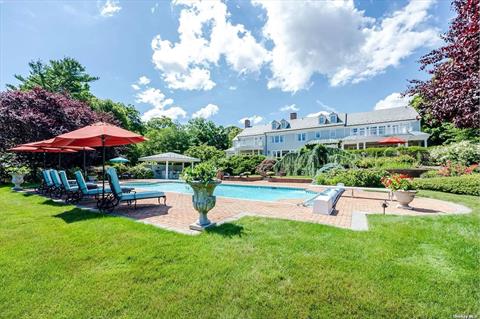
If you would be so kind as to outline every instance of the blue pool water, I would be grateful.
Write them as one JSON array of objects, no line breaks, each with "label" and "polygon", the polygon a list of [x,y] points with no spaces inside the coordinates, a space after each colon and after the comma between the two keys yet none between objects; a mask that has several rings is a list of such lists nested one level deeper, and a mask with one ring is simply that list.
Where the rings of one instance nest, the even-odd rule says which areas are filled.
[{"label": "blue pool water", "polygon": [[[308,199],[315,195],[316,193],[299,188],[279,187],[247,186],[242,185],[220,184],[215,189],[214,195],[221,197],[244,199],[250,200],[273,201],[277,201],[283,199]],[[193,191],[190,186],[184,183],[178,182],[143,183],[139,182],[124,183],[125,186],[148,190],[156,190],[166,192],[172,192],[189,194],[193,194]]]}]

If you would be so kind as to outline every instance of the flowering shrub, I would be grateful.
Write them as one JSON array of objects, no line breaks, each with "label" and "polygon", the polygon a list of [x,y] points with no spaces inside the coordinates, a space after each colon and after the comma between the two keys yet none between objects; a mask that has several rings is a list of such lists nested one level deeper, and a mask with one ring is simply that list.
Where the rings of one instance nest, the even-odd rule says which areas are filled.
[{"label": "flowering shrub", "polygon": [[458,176],[471,174],[478,168],[478,164],[474,164],[467,167],[467,166],[458,163],[454,165],[451,161],[447,161],[447,164],[438,171],[438,175],[447,177],[452,176]]},{"label": "flowering shrub", "polygon": [[381,180],[382,184],[387,188],[393,191],[396,191],[401,190],[406,191],[414,189],[414,184],[413,186],[412,180],[409,176],[400,174],[395,174],[389,177],[383,177]]},{"label": "flowering shrub", "polygon": [[445,146],[441,146],[435,147],[431,149],[430,154],[431,160],[438,164],[444,165],[449,162],[458,163],[464,165],[470,165],[480,162],[480,144],[472,143],[468,141],[464,141],[457,143],[453,143]]}]

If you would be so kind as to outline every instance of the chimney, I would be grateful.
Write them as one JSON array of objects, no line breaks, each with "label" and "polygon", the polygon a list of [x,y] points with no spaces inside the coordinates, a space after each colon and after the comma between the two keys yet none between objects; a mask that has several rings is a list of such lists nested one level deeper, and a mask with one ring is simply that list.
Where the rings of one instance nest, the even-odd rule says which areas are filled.
[{"label": "chimney", "polygon": [[251,123],[249,119],[245,119],[244,123],[244,127],[247,128],[251,127]]},{"label": "chimney", "polygon": [[295,112],[291,113],[290,114],[290,120],[294,120],[297,119],[297,113]]}]

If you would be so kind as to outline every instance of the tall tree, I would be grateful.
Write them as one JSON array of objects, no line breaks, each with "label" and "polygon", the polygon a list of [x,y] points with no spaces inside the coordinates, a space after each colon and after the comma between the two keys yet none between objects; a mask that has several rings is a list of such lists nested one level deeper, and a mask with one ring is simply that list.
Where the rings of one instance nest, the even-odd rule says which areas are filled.
[{"label": "tall tree", "polygon": [[478,128],[480,124],[480,114],[479,110],[480,88],[479,62],[480,58],[479,39],[479,0],[453,0],[452,5],[457,15],[451,23],[448,31],[442,37],[446,44],[442,47],[431,52],[420,59],[421,70],[425,70],[432,76],[430,80],[425,81],[415,80],[409,82],[413,85],[408,89],[408,94],[420,94],[424,101],[419,107],[421,114],[429,114],[431,118],[441,122],[453,122],[458,128]]},{"label": "tall tree", "polygon": [[228,148],[229,146],[228,131],[222,126],[216,126],[213,121],[208,121],[202,118],[196,118],[192,119],[187,123],[186,128],[189,133],[192,145],[208,145],[216,147],[217,149],[224,150]]},{"label": "tall tree", "polygon": [[122,103],[118,102],[114,102],[108,99],[102,100],[94,97],[88,102],[94,111],[101,112],[110,113],[120,122],[122,127],[126,129],[140,133],[144,132],[143,131],[143,124],[140,117],[140,114],[136,108],[132,105],[126,105]]},{"label": "tall tree", "polygon": [[233,140],[236,136],[242,132],[242,129],[236,126],[227,126],[226,129],[228,137],[229,143],[229,147],[232,147],[233,145]]},{"label": "tall tree", "polygon": [[157,129],[148,129],[145,135],[148,139],[148,141],[143,143],[139,146],[141,150],[141,155],[151,155],[164,152],[173,152],[182,153],[189,148],[190,144],[190,137],[188,133],[183,126],[177,124],[163,128]]},{"label": "tall tree", "polygon": [[40,87],[50,92],[66,94],[77,100],[84,101],[90,100],[93,96],[90,92],[90,83],[99,79],[86,73],[86,68],[76,60],[72,58],[66,57],[59,60],[50,60],[48,64],[44,64],[41,60],[29,62],[30,71],[29,75],[25,77],[21,75],[15,75],[15,78],[21,82],[17,87],[7,83],[7,87],[12,90],[20,89],[21,90],[30,90],[36,87]]}]

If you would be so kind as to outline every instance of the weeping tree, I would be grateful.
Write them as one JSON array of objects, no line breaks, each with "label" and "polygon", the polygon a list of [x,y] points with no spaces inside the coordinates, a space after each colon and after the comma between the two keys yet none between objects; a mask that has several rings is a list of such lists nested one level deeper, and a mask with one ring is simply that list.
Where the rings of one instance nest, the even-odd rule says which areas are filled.
[{"label": "weeping tree", "polygon": [[287,154],[275,164],[274,171],[278,173],[282,172],[289,176],[293,175],[314,176],[316,175],[317,171],[325,165],[330,163],[334,163],[346,167],[352,167],[355,160],[355,155],[340,149],[333,148],[329,148],[319,144],[314,146],[308,146],[303,148],[298,152]]}]

